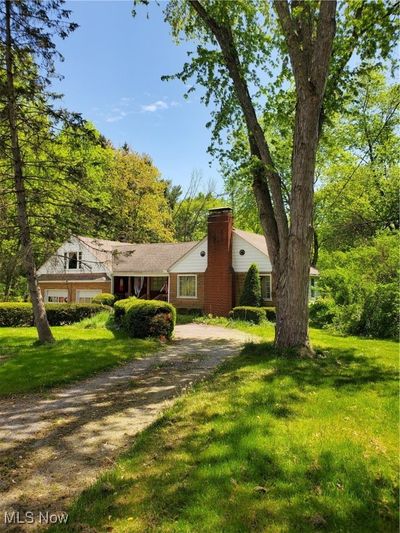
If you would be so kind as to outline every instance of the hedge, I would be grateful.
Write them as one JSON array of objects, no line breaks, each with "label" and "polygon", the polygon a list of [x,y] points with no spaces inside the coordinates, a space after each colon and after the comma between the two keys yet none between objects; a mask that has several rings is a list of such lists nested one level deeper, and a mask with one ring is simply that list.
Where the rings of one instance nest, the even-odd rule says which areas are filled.
[{"label": "hedge", "polygon": [[[45,305],[47,316],[50,326],[59,326],[73,323],[94,315],[104,309],[101,305],[95,304],[82,304],[60,303],[50,303]],[[31,303],[21,302],[4,302],[0,304],[0,327],[13,327],[34,326],[34,321],[33,312]]]},{"label": "hedge", "polygon": [[97,295],[92,299],[92,303],[108,306],[113,306],[115,302],[115,295],[114,295],[110,293],[101,293]]},{"label": "hedge", "polygon": [[157,300],[143,300],[135,298],[128,298],[130,299],[120,300],[115,303],[115,320],[118,325],[123,328],[130,337],[140,338],[153,337],[162,337],[171,338],[176,322],[176,310],[171,304]]},{"label": "hedge", "polygon": [[242,306],[236,306],[230,313],[230,317],[236,320],[243,320],[252,322],[258,324],[262,322],[267,319],[267,320],[272,322],[276,320],[276,316],[275,309],[271,307],[264,307]]},{"label": "hedge", "polygon": [[231,318],[238,320],[243,320],[252,322],[258,324],[265,320],[266,316],[265,317],[265,312],[262,308],[258,307],[246,306],[239,306],[234,308],[233,308],[230,314]]},{"label": "hedge", "polygon": [[261,307],[263,308],[260,308],[264,310],[266,319],[271,322],[276,322],[276,311],[274,307]]}]

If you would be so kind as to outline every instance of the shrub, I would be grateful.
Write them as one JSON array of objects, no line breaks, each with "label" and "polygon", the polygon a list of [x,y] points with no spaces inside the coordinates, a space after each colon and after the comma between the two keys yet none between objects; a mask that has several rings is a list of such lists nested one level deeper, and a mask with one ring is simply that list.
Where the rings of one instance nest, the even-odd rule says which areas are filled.
[{"label": "shrub", "polygon": [[129,336],[138,338],[155,337],[162,337],[171,338],[176,321],[176,310],[171,304],[157,300],[144,300],[133,298],[118,301],[115,305],[116,321],[126,332]]},{"label": "shrub", "polygon": [[243,320],[251,322],[258,324],[264,321],[266,317],[265,309],[259,307],[245,306],[239,306],[232,309],[229,316],[235,320]]},{"label": "shrub", "polygon": [[0,305],[0,326],[7,327],[12,327],[33,326],[33,317],[32,306],[30,303],[20,302],[2,302]]},{"label": "shrub", "polygon": [[[365,243],[345,251],[322,251],[320,258],[321,276],[319,280],[320,289],[327,295],[328,300],[324,299],[327,304],[323,309],[317,301],[315,307],[310,305],[310,317],[313,325],[327,325],[331,322],[333,328],[345,334],[364,335],[385,338],[398,338],[399,330],[398,318],[399,302],[397,279],[398,279],[398,233],[391,230],[380,233]],[[335,305],[331,305],[329,299],[333,300]]]},{"label": "shrub", "polygon": [[365,300],[358,325],[358,333],[364,335],[372,336],[382,338],[399,338],[399,296],[397,283],[390,284],[382,285],[378,286],[376,290],[368,295]]},{"label": "shrub", "polygon": [[[95,304],[90,304],[50,303],[45,305],[47,316],[50,326],[59,326],[74,323],[91,316],[103,310],[102,306]],[[31,303],[11,302],[0,303],[0,326],[8,327],[34,326],[33,312]]]},{"label": "shrub", "polygon": [[118,300],[114,303],[114,318],[117,325],[122,326],[123,319],[125,315],[126,311],[126,309],[132,305],[136,302],[140,302],[140,300],[135,297],[130,297],[130,298]]},{"label": "shrub", "polygon": [[263,309],[265,313],[265,317],[268,321],[272,322],[276,322],[276,311],[274,307],[263,307],[260,309]]},{"label": "shrub", "polygon": [[101,305],[90,303],[92,304],[77,304],[71,303],[63,304],[52,303],[48,304],[45,304],[46,311],[49,323],[52,326],[58,326],[65,325],[77,322],[94,315],[99,312],[103,311],[104,309]]},{"label": "shrub", "polygon": [[92,299],[92,303],[108,306],[112,307],[114,305],[115,301],[115,297],[113,294],[109,293],[101,293],[97,295]]},{"label": "shrub", "polygon": [[311,326],[322,328],[322,327],[331,325],[338,313],[335,302],[332,297],[320,297],[310,303],[309,310],[309,316]]},{"label": "shrub", "polygon": [[246,275],[245,279],[242,293],[240,299],[240,306],[245,306],[258,307],[262,304],[261,287],[260,276],[257,265],[253,263],[250,267]]}]

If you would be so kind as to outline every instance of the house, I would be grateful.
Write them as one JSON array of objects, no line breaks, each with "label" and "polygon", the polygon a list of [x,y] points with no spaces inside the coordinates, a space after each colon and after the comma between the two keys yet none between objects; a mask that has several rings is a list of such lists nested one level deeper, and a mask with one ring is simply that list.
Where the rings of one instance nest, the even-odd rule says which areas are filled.
[{"label": "house", "polygon": [[[207,236],[195,242],[136,244],[77,236],[73,236],[58,249],[38,270],[38,280],[45,302],[90,302],[97,293],[111,292],[121,298],[132,296],[170,301],[177,309],[194,309],[217,315],[227,315],[234,305],[238,305],[246,274],[251,264],[257,263],[260,273],[263,299],[266,305],[273,305],[271,274],[272,269],[264,236],[234,228],[231,208],[218,208],[209,210]],[[310,296],[314,296],[315,282],[318,271],[310,268]]]}]

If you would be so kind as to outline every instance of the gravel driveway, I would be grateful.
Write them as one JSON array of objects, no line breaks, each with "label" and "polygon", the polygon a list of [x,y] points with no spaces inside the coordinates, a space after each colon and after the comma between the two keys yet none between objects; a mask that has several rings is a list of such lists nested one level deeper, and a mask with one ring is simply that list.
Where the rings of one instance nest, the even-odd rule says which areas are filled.
[{"label": "gravel driveway", "polygon": [[[113,464],[115,458],[132,443],[134,436],[152,423],[183,389],[206,376],[223,361],[239,353],[243,343],[257,340],[249,335],[233,329],[195,324],[176,326],[175,340],[153,356],[136,360],[83,381],[42,394],[34,394],[0,401],[0,528],[5,527],[11,532],[12,526],[4,526],[4,511],[19,511],[22,518],[28,510],[36,514],[40,511],[60,512],[65,510],[75,496],[92,483],[102,472]],[[28,526],[18,525],[15,531],[21,531]]]}]

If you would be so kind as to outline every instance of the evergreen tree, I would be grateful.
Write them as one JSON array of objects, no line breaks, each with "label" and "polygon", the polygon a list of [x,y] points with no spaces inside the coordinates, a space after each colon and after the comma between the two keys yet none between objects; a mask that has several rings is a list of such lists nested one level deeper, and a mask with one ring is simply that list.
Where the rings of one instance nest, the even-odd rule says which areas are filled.
[{"label": "evergreen tree", "polygon": [[[35,254],[32,238],[33,225],[40,225],[42,220],[31,221],[30,214],[32,196],[29,192],[29,183],[46,181],[55,170],[56,162],[44,167],[37,157],[37,165],[30,167],[29,154],[36,154],[44,142],[50,143],[57,125],[61,123],[67,124],[69,118],[65,112],[56,110],[52,103],[57,96],[48,90],[55,73],[55,59],[60,58],[54,43],[55,37],[65,38],[77,25],[69,21],[70,11],[63,8],[64,0],[22,0],[15,2],[8,0],[0,0],[0,76],[1,90],[0,115],[2,132],[1,153],[2,159],[9,162],[9,174],[16,207],[17,228],[19,232],[21,256],[24,272],[27,278],[34,316],[40,342],[54,342],[37,280]],[[40,138],[41,131],[46,131],[45,139]]]},{"label": "evergreen tree", "polygon": [[253,263],[250,267],[247,273],[245,278],[243,290],[240,299],[240,306],[249,306],[260,307],[262,302],[260,276],[257,265]]}]

